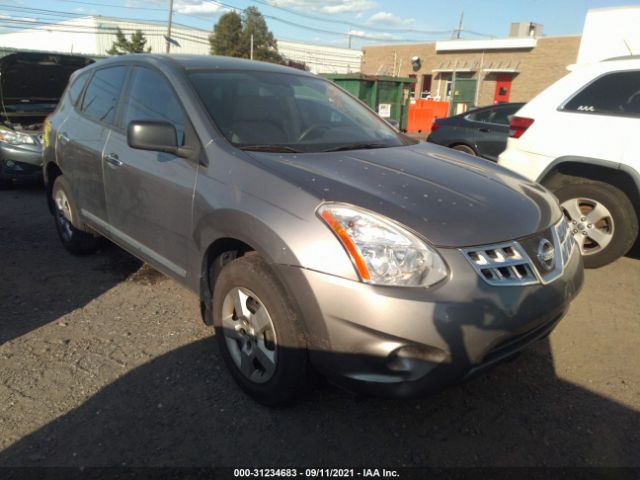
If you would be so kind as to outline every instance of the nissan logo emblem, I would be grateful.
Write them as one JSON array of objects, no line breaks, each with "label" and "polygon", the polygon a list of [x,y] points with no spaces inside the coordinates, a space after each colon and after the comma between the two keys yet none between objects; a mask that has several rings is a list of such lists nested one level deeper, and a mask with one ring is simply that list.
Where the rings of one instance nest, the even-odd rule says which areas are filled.
[{"label": "nissan logo emblem", "polygon": [[555,254],[555,249],[553,245],[550,241],[545,238],[540,240],[537,251],[537,257],[540,262],[544,268],[548,271],[552,270],[554,266]]}]

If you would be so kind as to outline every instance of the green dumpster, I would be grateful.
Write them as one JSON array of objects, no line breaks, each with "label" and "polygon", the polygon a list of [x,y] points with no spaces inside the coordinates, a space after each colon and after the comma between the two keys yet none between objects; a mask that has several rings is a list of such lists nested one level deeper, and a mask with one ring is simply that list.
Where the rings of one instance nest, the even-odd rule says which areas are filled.
[{"label": "green dumpster", "polygon": [[407,124],[410,86],[416,80],[406,77],[377,76],[358,73],[351,74],[322,74],[322,76],[332,81],[365,103],[383,118],[397,121],[401,130],[406,130]]}]

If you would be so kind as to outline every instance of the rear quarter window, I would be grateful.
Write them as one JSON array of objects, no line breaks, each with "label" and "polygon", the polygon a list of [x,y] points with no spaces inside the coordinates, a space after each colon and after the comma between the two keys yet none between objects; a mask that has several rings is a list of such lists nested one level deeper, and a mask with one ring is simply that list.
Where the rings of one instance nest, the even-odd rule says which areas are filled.
[{"label": "rear quarter window", "polygon": [[73,82],[69,87],[68,96],[69,100],[71,104],[76,105],[77,102],[80,96],[88,78],[89,78],[89,72],[86,72],[79,75]]},{"label": "rear quarter window", "polygon": [[636,117],[640,117],[640,71],[624,71],[606,74],[596,79],[586,86],[560,108],[564,111],[592,114],[613,115]]}]

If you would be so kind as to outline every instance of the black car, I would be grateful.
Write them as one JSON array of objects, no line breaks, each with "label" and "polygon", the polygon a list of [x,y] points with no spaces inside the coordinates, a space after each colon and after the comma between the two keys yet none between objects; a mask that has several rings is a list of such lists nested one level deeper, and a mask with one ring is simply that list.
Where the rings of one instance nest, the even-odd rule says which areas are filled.
[{"label": "black car", "polygon": [[426,141],[452,148],[473,155],[480,156],[496,162],[498,155],[505,149],[508,136],[510,118],[525,104],[521,103],[504,103],[481,108],[452,117],[436,119],[433,124],[431,133]]},{"label": "black car", "polygon": [[43,123],[47,115],[54,111],[72,73],[76,70],[94,62],[90,57],[42,52],[16,52],[0,58],[0,187],[8,186],[13,179],[40,178],[42,174]]}]

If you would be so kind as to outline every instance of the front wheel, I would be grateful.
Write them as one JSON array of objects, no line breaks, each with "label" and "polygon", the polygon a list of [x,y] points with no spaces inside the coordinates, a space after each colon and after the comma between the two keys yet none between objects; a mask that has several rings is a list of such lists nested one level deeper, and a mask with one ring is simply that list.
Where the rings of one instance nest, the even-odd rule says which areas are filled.
[{"label": "front wheel", "polygon": [[75,227],[74,223],[78,221],[78,212],[72,200],[70,193],[71,190],[69,184],[63,176],[58,176],[54,182],[51,193],[54,207],[54,217],[57,231],[62,244],[71,253],[75,255],[82,255],[95,252],[101,245],[101,239],[89,233],[83,231]]},{"label": "front wheel", "polygon": [[308,365],[306,346],[301,326],[301,320],[296,308],[283,287],[264,260],[253,252],[232,261],[223,267],[215,283],[213,295],[213,314],[216,337],[224,360],[232,375],[241,388],[256,400],[266,405],[276,405],[290,402],[307,387]]},{"label": "front wheel", "polygon": [[569,184],[564,186],[555,192],[582,253],[585,267],[590,268],[596,268],[609,264],[627,253],[633,245],[638,234],[638,218],[631,202],[624,192],[613,186],[602,182],[590,182]]}]

